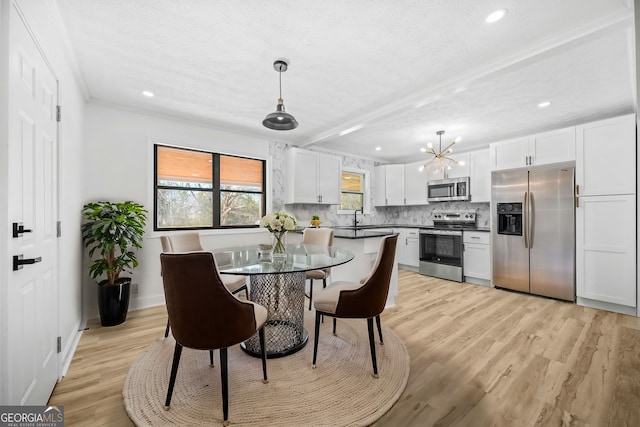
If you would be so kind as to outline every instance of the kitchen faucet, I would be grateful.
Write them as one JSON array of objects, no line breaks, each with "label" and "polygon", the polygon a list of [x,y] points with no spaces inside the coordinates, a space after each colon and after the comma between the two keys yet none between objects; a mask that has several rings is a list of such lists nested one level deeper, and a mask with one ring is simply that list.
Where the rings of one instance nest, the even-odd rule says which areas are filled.
[{"label": "kitchen faucet", "polygon": [[354,218],[353,227],[354,231],[357,230],[357,225],[359,221],[357,219],[357,214],[359,211],[362,215],[363,213],[363,207],[359,208],[361,209],[356,209],[354,212]]}]

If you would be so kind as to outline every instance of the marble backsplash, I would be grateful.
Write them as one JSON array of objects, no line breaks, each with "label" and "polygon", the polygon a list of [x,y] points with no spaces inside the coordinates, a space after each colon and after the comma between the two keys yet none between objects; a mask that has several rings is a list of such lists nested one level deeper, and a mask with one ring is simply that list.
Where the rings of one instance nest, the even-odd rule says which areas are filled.
[{"label": "marble backsplash", "polygon": [[[490,221],[490,203],[446,202],[415,206],[374,207],[373,196],[375,185],[374,168],[375,162],[371,160],[346,156],[342,156],[342,166],[361,169],[370,171],[371,183],[369,196],[371,208],[369,214],[357,214],[361,225],[379,224],[433,225],[433,211],[475,211],[477,215],[477,226],[482,227],[489,227]],[[330,226],[349,226],[353,224],[353,214],[337,214],[337,206],[333,205],[307,204],[284,204],[286,163],[286,151],[289,145],[281,142],[270,142],[270,153],[272,161],[272,211],[284,211],[294,215],[297,219],[300,226],[308,226],[312,215],[319,215],[323,225]]]}]

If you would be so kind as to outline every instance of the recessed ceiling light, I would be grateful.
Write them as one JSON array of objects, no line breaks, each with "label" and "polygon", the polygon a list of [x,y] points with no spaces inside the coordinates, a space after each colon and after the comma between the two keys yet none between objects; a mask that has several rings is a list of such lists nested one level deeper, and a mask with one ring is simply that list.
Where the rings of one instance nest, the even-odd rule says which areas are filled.
[{"label": "recessed ceiling light", "polygon": [[538,104],[538,107],[541,108],[545,108],[551,105],[551,102],[547,101],[543,102],[542,102]]},{"label": "recessed ceiling light", "polygon": [[377,151],[381,151],[382,147],[375,147],[376,152]]},{"label": "recessed ceiling light", "polygon": [[150,91],[149,91],[146,90],[142,92],[143,95],[150,98],[153,97],[154,97],[154,93]]},{"label": "recessed ceiling light", "polygon": [[344,130],[339,133],[340,136],[343,136],[347,134],[351,133],[360,129],[364,126],[362,125],[357,125],[350,128]]},{"label": "recessed ceiling light", "polygon": [[487,16],[486,21],[488,23],[493,23],[501,19],[505,16],[506,12],[506,10],[504,9],[500,9],[496,11]]}]

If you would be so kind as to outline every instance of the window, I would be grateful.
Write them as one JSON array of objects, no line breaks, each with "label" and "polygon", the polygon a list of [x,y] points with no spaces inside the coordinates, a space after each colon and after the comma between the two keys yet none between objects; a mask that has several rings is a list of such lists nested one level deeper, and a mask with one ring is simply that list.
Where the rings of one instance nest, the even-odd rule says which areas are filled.
[{"label": "window", "polygon": [[237,227],[257,227],[266,209],[265,161],[194,150],[158,145],[154,145],[155,171],[155,207],[154,230],[191,229]]},{"label": "window", "polygon": [[356,172],[343,171],[341,179],[341,199],[340,210],[348,210],[350,211],[362,209],[364,208],[364,188],[365,174]]}]

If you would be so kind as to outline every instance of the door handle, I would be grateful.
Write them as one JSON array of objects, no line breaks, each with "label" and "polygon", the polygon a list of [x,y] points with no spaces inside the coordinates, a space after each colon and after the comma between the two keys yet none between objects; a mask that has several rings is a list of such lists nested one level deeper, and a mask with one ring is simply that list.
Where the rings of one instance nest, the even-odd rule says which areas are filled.
[{"label": "door handle", "polygon": [[26,233],[30,233],[34,230],[29,229],[25,229],[22,223],[18,223],[14,222],[12,225],[13,231],[13,238],[16,238],[21,237],[21,234]]},{"label": "door handle", "polygon": [[535,215],[534,196],[533,192],[529,192],[529,214],[528,212],[529,219],[529,248],[533,248],[534,244],[535,224]]},{"label": "door handle", "polygon": [[524,215],[525,217],[522,225],[524,236],[524,238],[525,248],[529,248],[528,241],[528,192],[524,192]]},{"label": "door handle", "polygon": [[23,268],[23,265],[27,265],[37,263],[42,261],[42,257],[24,259],[22,254],[20,255],[14,255],[13,258],[13,271],[15,271],[19,270]]}]

